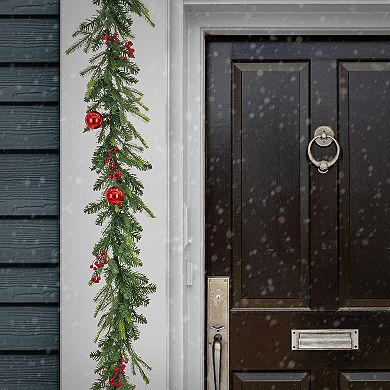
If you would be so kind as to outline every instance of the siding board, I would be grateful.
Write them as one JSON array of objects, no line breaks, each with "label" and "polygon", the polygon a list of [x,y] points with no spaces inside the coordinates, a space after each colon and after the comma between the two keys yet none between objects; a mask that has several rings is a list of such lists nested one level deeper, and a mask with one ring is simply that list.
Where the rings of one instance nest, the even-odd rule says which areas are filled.
[{"label": "siding board", "polygon": [[55,150],[59,148],[60,137],[59,128],[59,106],[0,106],[0,149],[5,150],[22,149],[26,150],[35,149]]},{"label": "siding board", "polygon": [[60,8],[59,0],[0,0],[0,15],[24,15],[28,16],[33,15],[58,15]]},{"label": "siding board", "polygon": [[59,22],[57,18],[47,19],[18,19],[7,19],[1,20],[0,27],[0,62],[59,62]]},{"label": "siding board", "polygon": [[23,268],[0,268],[0,304],[7,303],[7,304],[16,303],[39,303],[43,304],[59,302],[59,268],[33,268],[29,267]]},{"label": "siding board", "polygon": [[0,102],[59,102],[59,67],[48,67],[6,66],[0,67]]},{"label": "siding board", "polygon": [[0,351],[45,351],[47,352],[59,350],[59,308],[55,307],[0,307]]},{"label": "siding board", "polygon": [[4,219],[0,221],[0,264],[37,264],[58,263],[59,259],[59,243],[60,237],[59,224],[59,220],[38,220],[34,219],[30,220],[12,220]]},{"label": "siding board", "polygon": [[1,390],[60,390],[59,339],[59,243],[60,239],[59,214],[59,145],[60,141],[59,126],[59,67],[60,49],[59,22],[60,0],[0,0],[0,386]]},{"label": "siding board", "polygon": [[0,355],[0,381],[2,390],[59,390],[59,355],[54,355],[20,356],[18,355]]},{"label": "siding board", "polygon": [[54,155],[34,154],[30,155],[16,154],[0,154],[0,215],[9,216],[21,216],[32,215],[36,216],[49,215],[53,215],[57,216],[59,213],[59,159],[58,155]]}]

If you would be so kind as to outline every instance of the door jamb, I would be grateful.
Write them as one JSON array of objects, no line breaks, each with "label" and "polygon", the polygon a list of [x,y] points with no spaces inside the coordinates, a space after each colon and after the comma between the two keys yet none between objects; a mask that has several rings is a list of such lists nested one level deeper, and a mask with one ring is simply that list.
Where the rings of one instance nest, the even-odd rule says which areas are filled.
[{"label": "door jamb", "polygon": [[204,390],[204,356],[205,324],[204,245],[204,210],[205,146],[204,142],[205,72],[205,36],[210,34],[239,35],[255,34],[260,35],[390,35],[389,1],[357,1],[345,0],[342,4],[330,1],[307,0],[301,6],[302,1],[226,0],[182,0],[170,0],[169,25],[169,57],[168,61],[169,83],[169,120],[169,240],[168,244],[169,258],[169,334],[167,364],[169,380],[169,390]]}]

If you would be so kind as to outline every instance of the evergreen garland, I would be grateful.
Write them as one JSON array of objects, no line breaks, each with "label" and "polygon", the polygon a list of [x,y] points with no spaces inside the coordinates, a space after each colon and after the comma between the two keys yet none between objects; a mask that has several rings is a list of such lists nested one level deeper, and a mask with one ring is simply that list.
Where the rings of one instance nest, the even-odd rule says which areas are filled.
[{"label": "evergreen garland", "polygon": [[[84,212],[88,214],[97,214],[96,225],[103,226],[101,238],[95,245],[92,252],[94,260],[90,266],[93,273],[89,285],[95,285],[104,277],[105,283],[94,299],[96,306],[94,316],[99,318],[97,335],[94,340],[97,345],[97,350],[91,353],[91,357],[97,362],[95,372],[98,376],[90,389],[95,390],[118,388],[128,390],[136,388],[125,371],[126,363],[130,366],[132,375],[141,374],[144,381],[148,383],[146,372],[151,369],[133,349],[133,341],[139,338],[139,324],[144,324],[148,321],[138,310],[149,304],[149,295],[155,291],[155,285],[151,284],[146,276],[135,270],[142,265],[137,244],[141,237],[142,227],[134,215],[139,212],[145,212],[152,217],[154,216],[142,200],[143,186],[140,180],[135,176],[134,169],[143,171],[151,169],[150,163],[144,160],[141,155],[147,144],[126,115],[130,114],[144,121],[149,120],[145,113],[148,109],[142,102],[142,93],[134,88],[139,70],[133,59],[134,55],[131,13],[145,18],[150,25],[154,26],[148,10],[143,3],[137,0],[92,0],[98,8],[95,16],[81,23],[73,37],[78,39],[67,51],[67,55],[79,49],[92,54],[87,68],[81,71],[82,76],[90,76],[85,95],[89,113],[101,115],[102,122],[97,134],[97,147],[93,155],[91,168],[98,176],[93,189],[102,193],[100,199],[87,205]],[[109,202],[113,189],[121,194],[114,203]],[[83,131],[92,131],[88,125]]]}]

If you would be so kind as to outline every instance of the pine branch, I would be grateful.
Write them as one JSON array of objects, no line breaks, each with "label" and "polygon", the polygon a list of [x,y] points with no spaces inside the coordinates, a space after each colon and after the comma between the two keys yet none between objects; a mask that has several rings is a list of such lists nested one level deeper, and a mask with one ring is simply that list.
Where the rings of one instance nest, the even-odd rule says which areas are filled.
[{"label": "pine branch", "polygon": [[[123,370],[127,362],[132,375],[140,375],[146,383],[150,383],[146,373],[151,369],[138,355],[133,348],[133,342],[140,337],[139,325],[146,324],[147,320],[140,310],[149,304],[149,296],[156,291],[156,286],[150,282],[146,276],[136,269],[142,266],[137,244],[141,237],[142,227],[136,218],[136,213],[145,212],[153,218],[153,213],[142,200],[143,184],[137,177],[136,171],[145,171],[151,169],[151,164],[140,155],[148,146],[130,118],[148,122],[148,107],[142,102],[143,94],[134,87],[137,83],[138,67],[134,61],[133,35],[132,28],[133,21],[131,15],[135,14],[145,19],[150,25],[154,26],[148,10],[140,0],[91,0],[98,8],[94,16],[81,23],[73,35],[77,39],[65,53],[70,54],[80,49],[91,55],[88,66],[80,72],[81,76],[90,76],[84,98],[88,106],[87,111],[99,111],[104,119],[100,129],[94,131],[97,138],[97,146],[91,161],[91,170],[98,174],[93,189],[101,193],[100,199],[89,203],[84,210],[86,214],[96,214],[96,224],[102,227],[101,237],[92,250],[95,259],[90,265],[93,273],[89,285],[96,285],[103,277],[105,284],[93,299],[96,305],[94,315],[98,320],[98,328],[95,339],[98,349],[89,355],[96,361],[96,381],[91,385],[91,390],[106,390],[119,387],[125,390],[134,390],[135,385],[131,383],[131,379]],[[107,202],[104,196],[107,190],[114,186],[120,188],[124,195],[123,203],[114,205]],[[92,132],[86,126],[83,132]]]}]

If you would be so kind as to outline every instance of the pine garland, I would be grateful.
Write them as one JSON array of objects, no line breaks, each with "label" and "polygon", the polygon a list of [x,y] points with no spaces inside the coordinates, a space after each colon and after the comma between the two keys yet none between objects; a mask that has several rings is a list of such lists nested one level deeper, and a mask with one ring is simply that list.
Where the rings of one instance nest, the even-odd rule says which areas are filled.
[{"label": "pine garland", "polygon": [[[134,61],[132,19],[129,15],[134,14],[144,18],[150,25],[155,26],[144,4],[137,0],[92,0],[98,8],[95,16],[81,23],[77,30],[72,36],[78,39],[67,51],[67,55],[79,49],[92,54],[87,68],[81,71],[82,76],[90,76],[84,100],[88,103],[88,112],[99,111],[103,120],[97,134],[97,147],[93,155],[91,170],[96,172],[98,176],[93,189],[102,193],[100,199],[87,205],[84,212],[88,214],[97,214],[96,224],[103,227],[101,237],[92,250],[94,260],[90,266],[93,272],[89,285],[95,285],[104,277],[105,283],[94,299],[96,306],[94,316],[99,318],[97,335],[94,340],[98,348],[90,355],[97,362],[95,372],[99,376],[91,386],[92,390],[119,388],[126,390],[134,389],[135,385],[130,382],[131,378],[125,372],[126,363],[130,365],[132,375],[141,375],[145,383],[149,382],[146,372],[151,369],[133,349],[133,341],[139,338],[139,325],[147,322],[145,316],[139,312],[140,308],[149,305],[149,295],[156,290],[155,285],[149,282],[148,278],[136,269],[142,265],[137,244],[141,237],[142,227],[134,215],[140,212],[145,212],[152,217],[155,217],[142,200],[143,186],[135,174],[135,170],[145,171],[151,169],[151,165],[141,155],[147,144],[126,114],[130,114],[144,121],[149,121],[145,113],[148,109],[142,102],[143,93],[134,88],[139,70]],[[123,195],[123,199],[115,205],[107,201],[107,193],[114,185]],[[87,126],[83,131],[92,131]]]}]

